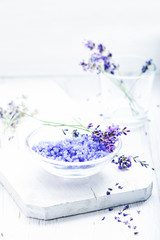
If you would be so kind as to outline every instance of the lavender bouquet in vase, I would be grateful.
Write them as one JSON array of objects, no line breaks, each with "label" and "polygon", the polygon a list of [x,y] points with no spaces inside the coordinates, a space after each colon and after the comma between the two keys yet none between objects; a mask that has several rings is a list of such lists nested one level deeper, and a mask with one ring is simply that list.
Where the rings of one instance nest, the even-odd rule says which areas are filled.
[{"label": "lavender bouquet in vase", "polygon": [[131,55],[113,57],[113,54],[109,51],[106,48],[103,44],[96,44],[92,41],[88,41],[83,44],[87,47],[90,53],[88,60],[83,60],[80,64],[84,71],[90,71],[97,74],[100,80],[101,86],[101,103],[103,114],[105,119],[111,122],[126,123],[131,126],[132,125],[140,125],[144,123],[147,119],[148,112],[149,108],[149,103],[154,75],[156,70],[156,67],[152,60],[145,61],[142,57]]}]

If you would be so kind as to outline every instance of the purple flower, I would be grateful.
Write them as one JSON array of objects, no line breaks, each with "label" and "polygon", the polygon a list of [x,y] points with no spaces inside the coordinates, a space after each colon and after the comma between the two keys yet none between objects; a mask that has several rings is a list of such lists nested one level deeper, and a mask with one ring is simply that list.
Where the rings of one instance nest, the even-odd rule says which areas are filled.
[{"label": "purple flower", "polygon": [[85,46],[91,50],[93,50],[95,47],[95,43],[90,40],[88,40],[85,44]]},{"label": "purple flower", "polygon": [[88,67],[88,63],[87,65],[83,60],[80,64],[83,68],[84,71],[87,71]]},{"label": "purple flower", "polygon": [[129,209],[129,205],[127,204],[123,209],[124,212],[126,210]]},{"label": "purple flower", "polygon": [[123,189],[123,187],[119,185],[118,187],[119,189]]},{"label": "purple flower", "polygon": [[152,59],[151,59],[147,61],[146,62],[146,63],[148,66],[152,64]]},{"label": "purple flower", "polygon": [[106,48],[103,44],[99,44],[98,47],[97,47],[100,53],[104,52]]},{"label": "purple flower", "polygon": [[124,218],[125,216],[129,216],[127,215],[129,214],[123,213]]},{"label": "purple flower", "polygon": [[148,66],[146,65],[142,67],[142,72],[144,73],[148,70]]},{"label": "purple flower", "polygon": [[101,57],[99,53],[95,53],[91,54],[91,56],[90,61],[93,62],[98,62],[101,58]]},{"label": "purple flower", "polygon": [[110,211],[111,211],[114,209],[112,208],[107,209]]},{"label": "purple flower", "polygon": [[82,61],[80,65],[82,66],[84,71],[88,71],[86,70],[92,71],[90,72],[96,71],[97,73],[98,74],[106,72],[112,74],[116,73],[115,72],[115,70],[117,70],[119,66],[117,64],[117,66],[111,61],[112,55],[113,54],[108,51],[106,51],[106,47],[102,44],[99,44],[97,45],[90,40],[85,43],[85,46],[91,50],[95,50],[91,55],[88,60],[87,63],[83,61]]},{"label": "purple flower", "polygon": [[115,148],[115,144],[118,140],[120,135],[124,134],[126,135],[129,130],[128,130],[125,128],[121,130],[118,126],[113,125],[108,127],[105,131],[101,131],[101,130],[97,128],[99,128],[99,124],[92,133],[92,138],[96,141],[103,144],[104,148],[109,152],[113,152]]},{"label": "purple flower", "polygon": [[111,63],[109,62],[104,62],[104,68],[105,72],[109,72],[108,71],[111,67]]},{"label": "purple flower", "polygon": [[144,73],[148,70],[149,67],[152,63],[152,59],[151,59],[147,61],[146,62],[144,66],[143,66],[141,70],[143,74]]},{"label": "purple flower", "polygon": [[107,191],[106,194],[109,195],[110,195],[110,191]]},{"label": "purple flower", "polygon": [[147,168],[147,167],[150,165],[145,162],[147,161],[141,161],[139,158],[139,156],[134,156],[136,157],[133,157],[134,162],[137,162],[135,163],[139,162],[141,165],[142,166]]},{"label": "purple flower", "polygon": [[124,127],[122,130],[122,134],[127,135],[128,131],[129,132],[131,131],[126,128],[128,127]]},{"label": "purple flower", "polygon": [[93,127],[93,124],[91,123],[89,123],[87,129],[89,129]]},{"label": "purple flower", "polygon": [[131,157],[129,156],[127,157],[123,155],[118,158],[119,169],[125,169],[131,167],[132,163],[131,162]]},{"label": "purple flower", "polygon": [[[28,109],[22,101],[23,100],[25,99],[25,96],[22,96],[22,99],[20,104],[18,105],[14,102],[12,101],[8,103],[6,109],[2,109],[4,108],[0,107],[0,118],[3,124],[5,124],[8,128],[15,129],[18,125],[20,123],[21,119],[27,115],[29,115],[29,113]],[[33,115],[32,112],[30,115],[34,116]]]},{"label": "purple flower", "polygon": [[78,137],[79,135],[79,133],[76,128],[74,131],[73,129],[72,136],[74,137]]}]

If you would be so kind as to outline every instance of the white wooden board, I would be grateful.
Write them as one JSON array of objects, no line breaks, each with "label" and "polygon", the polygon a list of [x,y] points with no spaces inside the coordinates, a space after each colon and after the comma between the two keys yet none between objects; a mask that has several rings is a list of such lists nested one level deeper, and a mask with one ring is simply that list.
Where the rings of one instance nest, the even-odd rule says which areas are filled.
[{"label": "white wooden board", "polygon": [[[38,127],[36,122],[29,124],[27,121],[26,126],[22,125],[19,130],[21,137],[17,139],[15,138],[11,144],[5,148],[0,149],[0,181],[4,186],[26,216],[46,220],[97,210],[134,202],[146,200],[151,195],[152,189],[152,178],[150,177],[148,169],[142,168],[139,164],[135,164],[129,171],[122,171],[118,170],[116,165],[112,163],[108,164],[105,169],[97,175],[83,179],[66,179],[54,176],[39,167],[33,157],[25,148],[24,138],[34,129]],[[36,90],[37,82],[32,82],[32,89],[28,83],[29,82],[17,82],[19,88],[16,88],[14,81],[10,97],[13,95],[17,96],[17,91],[28,95],[32,105],[38,108],[42,119],[55,119],[53,120],[62,119],[65,123],[65,118],[72,116],[73,109],[74,109],[72,101],[66,95],[54,82],[48,80],[46,85],[46,81],[43,80],[39,83],[41,87]],[[107,188],[112,188],[113,190],[110,195],[106,195]],[[117,183],[124,188],[120,190],[115,184]],[[3,91],[7,92],[7,85],[4,84]],[[47,93],[44,102],[43,93]]]},{"label": "white wooden board", "polygon": [[[47,220],[61,217],[103,209],[116,206],[146,200],[151,195],[153,182],[148,170],[135,163],[128,171],[119,170],[115,164],[110,163],[99,173],[93,176],[82,179],[67,179],[55,176],[47,172],[37,165],[37,163],[25,148],[17,150],[14,146],[10,146],[10,148],[3,149],[0,153],[0,181],[4,186],[26,216],[34,218],[43,219]],[[108,188],[112,188],[111,195],[106,194]],[[119,185],[123,187],[123,189],[118,188]],[[116,187],[116,182],[120,184]]]}]

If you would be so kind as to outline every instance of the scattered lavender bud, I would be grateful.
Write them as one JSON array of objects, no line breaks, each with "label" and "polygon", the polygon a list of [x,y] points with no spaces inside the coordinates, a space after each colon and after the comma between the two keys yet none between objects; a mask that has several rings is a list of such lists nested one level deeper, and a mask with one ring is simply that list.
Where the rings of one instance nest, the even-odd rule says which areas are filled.
[{"label": "scattered lavender bud", "polygon": [[62,129],[63,134],[66,135],[66,132],[69,130],[67,129]]},{"label": "scattered lavender bud", "polygon": [[102,221],[105,220],[105,216],[104,218],[103,216]]},{"label": "scattered lavender bud", "polygon": [[128,209],[129,209],[129,205],[127,204],[123,209],[122,211],[124,211]]},{"label": "scattered lavender bud", "polygon": [[108,191],[105,193],[108,195],[110,195],[110,192]]},{"label": "scattered lavender bud", "polygon": [[129,214],[123,213],[124,218],[125,216],[129,216],[127,215]]},{"label": "scattered lavender bud", "polygon": [[93,127],[93,124],[91,123],[89,123],[87,129],[89,129]]},{"label": "scattered lavender bud", "polygon": [[119,213],[118,211],[118,215],[121,215],[122,214],[121,210]]},{"label": "scattered lavender bud", "polygon": [[74,131],[73,129],[72,136],[74,137],[78,137],[79,135],[79,133],[76,128]]},{"label": "scattered lavender bud", "polygon": [[122,186],[118,186],[119,189],[123,189],[123,187]]},{"label": "scattered lavender bud", "polygon": [[122,222],[126,225],[128,225],[129,222],[127,221]]},{"label": "scattered lavender bud", "polygon": [[114,209],[112,208],[107,209],[110,211],[111,211]]}]

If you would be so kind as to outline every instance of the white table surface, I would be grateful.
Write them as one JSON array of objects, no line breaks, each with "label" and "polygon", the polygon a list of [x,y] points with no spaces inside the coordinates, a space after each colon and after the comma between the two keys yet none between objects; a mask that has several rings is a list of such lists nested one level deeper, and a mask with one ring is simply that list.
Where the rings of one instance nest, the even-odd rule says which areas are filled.
[{"label": "white table surface", "polygon": [[[152,97],[150,113],[150,121],[142,128],[134,130],[128,137],[124,139],[123,150],[128,153],[134,155],[138,155],[149,163],[151,167],[155,167],[155,172],[148,168],[153,176],[153,189],[152,196],[145,202],[130,204],[130,207],[128,211],[129,217],[133,217],[133,221],[132,226],[137,226],[137,230],[129,229],[124,223],[120,223],[115,220],[115,216],[117,216],[119,211],[123,209],[123,207],[115,207],[112,211],[106,210],[97,211],[89,213],[47,221],[33,219],[25,217],[6,190],[0,184],[0,239],[13,240],[17,240],[22,239],[26,240],[37,239],[71,239],[81,239],[85,240],[92,239],[118,239],[122,240],[135,239],[147,240],[151,239],[156,240],[160,240],[160,230],[159,226],[160,220],[160,173],[159,175],[160,163],[159,159],[160,153],[159,142],[160,128],[159,124],[160,114],[160,87],[159,76],[157,76],[155,80],[152,93]],[[30,92],[32,97],[34,96],[34,105],[39,104],[39,100],[44,97],[48,102],[48,106],[52,111],[48,113],[47,117],[49,117],[51,113],[58,111],[58,109],[52,109],[52,104],[49,102],[48,93],[52,94],[52,90],[51,86],[54,86],[54,80],[59,80],[55,77],[51,79],[42,79],[41,81],[32,79],[1,79],[1,94],[0,98],[1,102],[8,98],[20,93],[24,90],[26,94]],[[59,118],[68,118],[73,106],[65,104],[59,101],[59,108],[63,111],[60,111]],[[46,114],[44,106],[40,106],[43,111],[42,115]],[[139,234],[135,236],[133,232],[138,230]],[[48,83],[46,89],[44,87],[44,82]]]}]

